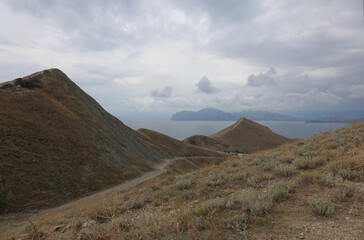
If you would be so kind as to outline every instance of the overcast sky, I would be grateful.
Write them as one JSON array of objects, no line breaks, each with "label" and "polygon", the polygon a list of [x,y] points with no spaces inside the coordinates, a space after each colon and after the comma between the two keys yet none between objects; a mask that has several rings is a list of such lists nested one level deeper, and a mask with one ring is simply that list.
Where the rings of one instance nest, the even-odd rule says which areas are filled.
[{"label": "overcast sky", "polygon": [[263,110],[274,112],[284,112],[306,110],[324,111],[328,110],[364,112],[364,33],[362,0],[264,0],[260,1],[238,0],[177,0],[173,1],[163,0],[126,1],[114,0],[0,0],[0,81],[6,81],[54,66],[60,69],[111,113],[120,117],[139,112],[162,113],[171,113],[181,110],[198,110],[205,107],[215,107],[226,111]]}]

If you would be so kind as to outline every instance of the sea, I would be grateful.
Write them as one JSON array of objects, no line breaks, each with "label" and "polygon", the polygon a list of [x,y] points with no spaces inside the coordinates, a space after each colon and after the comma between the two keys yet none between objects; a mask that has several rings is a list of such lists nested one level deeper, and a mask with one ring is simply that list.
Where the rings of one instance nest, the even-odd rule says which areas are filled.
[{"label": "sea", "polygon": [[[147,128],[167,135],[176,139],[181,140],[193,135],[203,135],[208,136],[217,132],[235,123],[235,121],[167,121],[169,120],[153,121],[130,120],[128,121],[123,121],[124,124],[136,130],[140,128]],[[303,121],[255,121],[260,124],[266,126],[276,133],[289,138],[299,138],[303,139],[326,131],[331,131],[345,126],[350,124],[344,123],[307,123]]]}]

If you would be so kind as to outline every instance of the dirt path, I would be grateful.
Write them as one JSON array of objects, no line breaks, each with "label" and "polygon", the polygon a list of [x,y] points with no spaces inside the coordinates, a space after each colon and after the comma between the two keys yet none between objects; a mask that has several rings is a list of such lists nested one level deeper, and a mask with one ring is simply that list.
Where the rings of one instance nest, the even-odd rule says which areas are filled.
[{"label": "dirt path", "polygon": [[[70,202],[57,207],[41,210],[37,212],[28,213],[23,215],[30,219],[34,219],[56,211],[65,210],[71,208],[81,202],[85,202],[93,201],[99,197],[104,195],[129,189],[139,184],[148,180],[156,177],[160,175],[166,171],[166,167],[172,162],[177,160],[186,158],[190,159],[197,158],[217,158],[215,157],[174,157],[176,158],[165,159],[160,163],[154,166],[154,170],[145,173],[139,177],[132,179],[121,184],[105,190]],[[0,217],[0,230],[5,227],[10,227],[8,226],[15,227],[24,224],[27,220],[23,219],[19,219],[18,215],[7,215],[9,216]]]}]

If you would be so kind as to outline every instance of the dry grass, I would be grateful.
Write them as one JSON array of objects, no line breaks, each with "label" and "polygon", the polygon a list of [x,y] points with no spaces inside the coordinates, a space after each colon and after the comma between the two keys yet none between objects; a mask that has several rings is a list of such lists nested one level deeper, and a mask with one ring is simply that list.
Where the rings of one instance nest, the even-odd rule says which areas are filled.
[{"label": "dry grass", "polygon": [[[364,156],[363,141],[351,143],[354,138],[364,139],[364,123],[358,123],[343,130],[316,135],[304,141],[299,141],[264,152],[246,156],[240,159],[235,158],[216,165],[203,167],[198,170],[190,168],[182,175],[175,177],[175,170],[153,179],[127,191],[99,197],[89,202],[83,202],[62,211],[52,211],[47,214],[32,219],[38,230],[46,234],[49,239],[56,239],[60,236],[74,239],[83,232],[92,234],[95,239],[250,239],[296,239],[306,235],[308,239],[331,239],[335,237],[339,239],[360,239],[364,218],[364,181],[360,176],[363,166],[362,160]],[[2,228],[1,239],[20,236],[27,233],[23,226]],[[296,158],[314,160],[315,167],[302,168],[294,164]],[[355,173],[356,177],[343,179],[339,171],[348,170]],[[263,169],[263,164],[273,162],[271,170]],[[55,226],[63,226],[62,230],[54,231]],[[287,168],[290,170],[276,170],[280,168]],[[132,203],[139,203],[134,208]],[[310,228],[310,233],[304,230]]]}]

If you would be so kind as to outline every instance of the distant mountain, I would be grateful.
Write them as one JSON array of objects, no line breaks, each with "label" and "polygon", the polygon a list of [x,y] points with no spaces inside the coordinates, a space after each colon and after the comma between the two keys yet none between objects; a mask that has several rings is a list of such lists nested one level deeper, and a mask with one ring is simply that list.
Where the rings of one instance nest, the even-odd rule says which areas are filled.
[{"label": "distant mountain", "polygon": [[21,78],[0,84],[0,213],[20,211],[49,207],[120,183],[125,180],[135,177],[146,171],[153,169],[154,164],[160,162],[165,158],[195,154],[201,156],[220,156],[222,154],[188,145],[160,134],[146,130],[141,132],[135,131],[104,110],[94,99],[87,94],[58,69],[49,69]]},{"label": "distant mountain", "polygon": [[236,121],[244,117],[250,119],[254,121],[297,121],[301,119],[277,113],[273,113],[260,111],[247,110],[239,112],[229,113],[218,109],[212,108],[205,108],[197,112],[193,111],[188,111],[184,110],[173,114],[171,120],[180,121]]},{"label": "distant mountain", "polygon": [[246,153],[249,153],[265,149],[272,148],[284,143],[291,141],[291,139],[284,137],[273,132],[267,127],[253,121],[249,120],[245,118],[241,118],[234,124],[216,133],[209,136],[202,136],[198,135],[192,136],[183,140],[184,142],[198,146],[215,150],[224,151],[234,151]]}]

